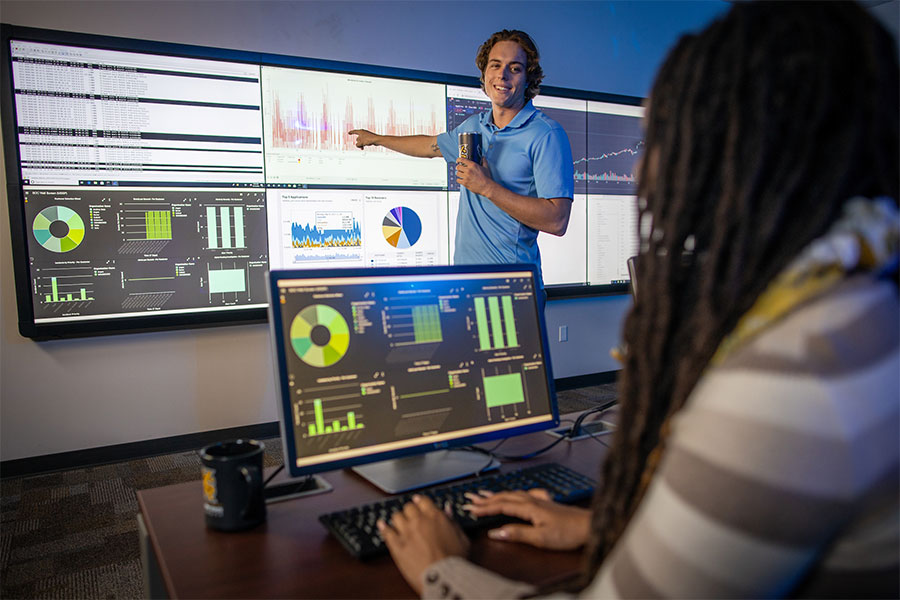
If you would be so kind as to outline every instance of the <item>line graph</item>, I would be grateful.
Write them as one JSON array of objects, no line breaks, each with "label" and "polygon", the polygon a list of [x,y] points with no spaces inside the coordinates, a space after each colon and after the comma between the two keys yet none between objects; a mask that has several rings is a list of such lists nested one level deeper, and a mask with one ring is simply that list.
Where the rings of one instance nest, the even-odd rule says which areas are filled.
[{"label": "line graph", "polygon": [[575,181],[587,181],[587,192],[594,194],[634,194],[636,180],[635,169],[644,148],[644,143],[639,118],[634,116],[589,112],[588,119],[587,153],[583,160],[575,160]]},{"label": "line graph", "polygon": [[[639,140],[633,148],[624,148],[620,150],[607,152],[597,156],[589,156],[575,161],[576,181],[586,181],[590,184],[618,183],[633,184],[637,181],[634,174],[634,167],[638,157],[643,150],[644,142]],[[621,167],[622,173],[616,172],[616,166]]]},{"label": "line graph", "polygon": [[[423,107],[432,111],[429,115],[417,114],[413,99],[405,103],[388,99],[387,105],[380,110],[376,110],[375,98],[364,98],[366,104],[364,114],[359,115],[352,98],[341,98],[344,108],[342,117],[335,115],[328,97],[328,90],[323,90],[320,105],[310,105],[307,93],[301,91],[291,105],[284,106],[280,97],[273,98],[272,130],[273,146],[279,148],[298,148],[316,150],[358,151],[353,137],[346,134],[350,129],[366,129],[387,135],[436,135],[438,118],[433,107]],[[370,151],[384,153],[391,152],[383,147],[372,147]]]},{"label": "line graph", "polygon": [[543,106],[539,109],[561,125],[566,132],[570,144],[575,172],[576,193],[584,193],[584,185],[578,177],[579,164],[585,161],[587,147],[586,134],[587,128],[586,113],[583,107],[579,110],[575,110]]},{"label": "line graph", "polygon": [[361,226],[350,211],[320,211],[315,213],[315,224],[305,224],[293,222],[291,226],[292,248],[352,247],[361,247]]},{"label": "line graph", "polygon": [[443,86],[430,83],[269,67],[263,69],[263,116],[267,148],[266,161],[267,176],[274,182],[367,185],[427,186],[446,186],[446,167],[442,161],[431,161],[407,157],[380,147],[372,147],[361,150],[355,146],[355,137],[347,133],[354,129],[365,129],[386,135],[436,135],[446,129],[445,95]]},{"label": "line graph", "polygon": [[286,249],[292,265],[307,265],[313,262],[333,260],[346,260],[359,261],[363,258],[361,214],[361,206],[354,206],[336,199],[330,203],[320,202],[321,208],[294,206],[286,213],[284,224]]}]

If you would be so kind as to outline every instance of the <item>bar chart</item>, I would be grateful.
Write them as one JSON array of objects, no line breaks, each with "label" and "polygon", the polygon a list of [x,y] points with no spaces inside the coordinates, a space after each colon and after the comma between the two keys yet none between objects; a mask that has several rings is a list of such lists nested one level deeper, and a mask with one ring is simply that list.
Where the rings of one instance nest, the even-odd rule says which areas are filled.
[{"label": "bar chart", "polygon": [[517,347],[519,344],[516,329],[511,295],[493,296],[478,296],[474,298],[475,313],[478,341],[478,349],[483,351]]},{"label": "bar chart", "polygon": [[35,286],[34,291],[36,300],[49,309],[54,311],[65,310],[67,305],[70,309],[75,303],[95,301],[95,282],[93,268],[87,267],[68,266],[70,267],[42,268],[35,278]]},{"label": "bar chart", "polygon": [[205,206],[205,229],[207,249],[242,249],[247,247],[245,234],[244,215],[244,206]]},{"label": "bar chart", "polygon": [[59,289],[58,277],[50,277],[50,292],[45,294],[45,303],[72,302],[93,300],[94,298],[87,295],[86,287],[80,286],[76,292],[67,292],[63,293]]},{"label": "bar chart", "polygon": [[357,421],[357,416],[355,411],[347,411],[336,418],[329,417],[327,421],[324,413],[323,404],[321,399],[315,399],[313,402],[314,423],[307,423],[308,435],[311,437],[342,432],[352,431],[364,428],[364,424]]}]

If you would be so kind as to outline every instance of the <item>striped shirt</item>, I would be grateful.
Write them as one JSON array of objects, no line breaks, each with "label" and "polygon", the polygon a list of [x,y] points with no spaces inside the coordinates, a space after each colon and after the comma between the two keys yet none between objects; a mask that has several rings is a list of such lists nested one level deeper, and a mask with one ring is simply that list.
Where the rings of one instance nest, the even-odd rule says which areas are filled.
[{"label": "striped shirt", "polygon": [[[582,596],[587,598],[724,597],[765,597],[795,595],[815,597],[898,597],[900,538],[900,308],[895,285],[856,275],[796,309],[708,369],[673,422],[665,454],[643,500],[621,538]],[[432,565],[425,573],[424,597],[496,598],[520,596],[535,592],[531,586],[505,579],[455,556]]]}]

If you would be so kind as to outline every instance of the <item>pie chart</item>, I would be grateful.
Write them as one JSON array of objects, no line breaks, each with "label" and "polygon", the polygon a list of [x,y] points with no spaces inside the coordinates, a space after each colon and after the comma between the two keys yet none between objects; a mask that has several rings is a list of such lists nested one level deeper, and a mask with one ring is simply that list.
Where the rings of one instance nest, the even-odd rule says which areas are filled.
[{"label": "pie chart", "polygon": [[399,249],[405,249],[411,247],[419,240],[422,230],[422,224],[418,214],[409,208],[400,206],[392,209],[385,215],[382,225],[383,233],[386,242]]},{"label": "pie chart", "polygon": [[52,206],[44,209],[35,217],[32,228],[35,238],[41,246],[50,251],[58,253],[64,253],[74,249],[84,240],[85,228],[82,218],[72,209],[62,206]]},{"label": "pie chart", "polygon": [[313,367],[322,368],[335,364],[344,356],[348,348],[350,336],[347,322],[337,310],[327,305],[317,304],[305,307],[294,318],[291,324],[290,333],[292,347],[297,356],[305,363]]}]

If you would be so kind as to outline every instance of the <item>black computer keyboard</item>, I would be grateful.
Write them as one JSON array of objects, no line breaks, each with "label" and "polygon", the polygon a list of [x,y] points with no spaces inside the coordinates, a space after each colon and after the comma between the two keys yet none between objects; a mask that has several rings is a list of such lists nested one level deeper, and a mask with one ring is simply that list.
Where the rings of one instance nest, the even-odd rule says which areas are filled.
[{"label": "black computer keyboard", "polygon": [[[429,497],[441,508],[449,501],[453,511],[453,518],[466,531],[495,527],[516,520],[502,515],[474,518],[461,507],[469,502],[464,493],[485,490],[496,492],[507,490],[542,488],[547,490],[555,502],[574,503],[591,496],[596,482],[591,479],[557,463],[547,463],[498,474],[488,474],[459,483],[424,489],[415,493]],[[412,499],[413,493],[390,497],[380,501],[322,515],[318,519],[342,544],[353,556],[363,559],[386,553],[387,549],[376,527],[376,523],[380,518],[389,521],[391,515]]]}]

